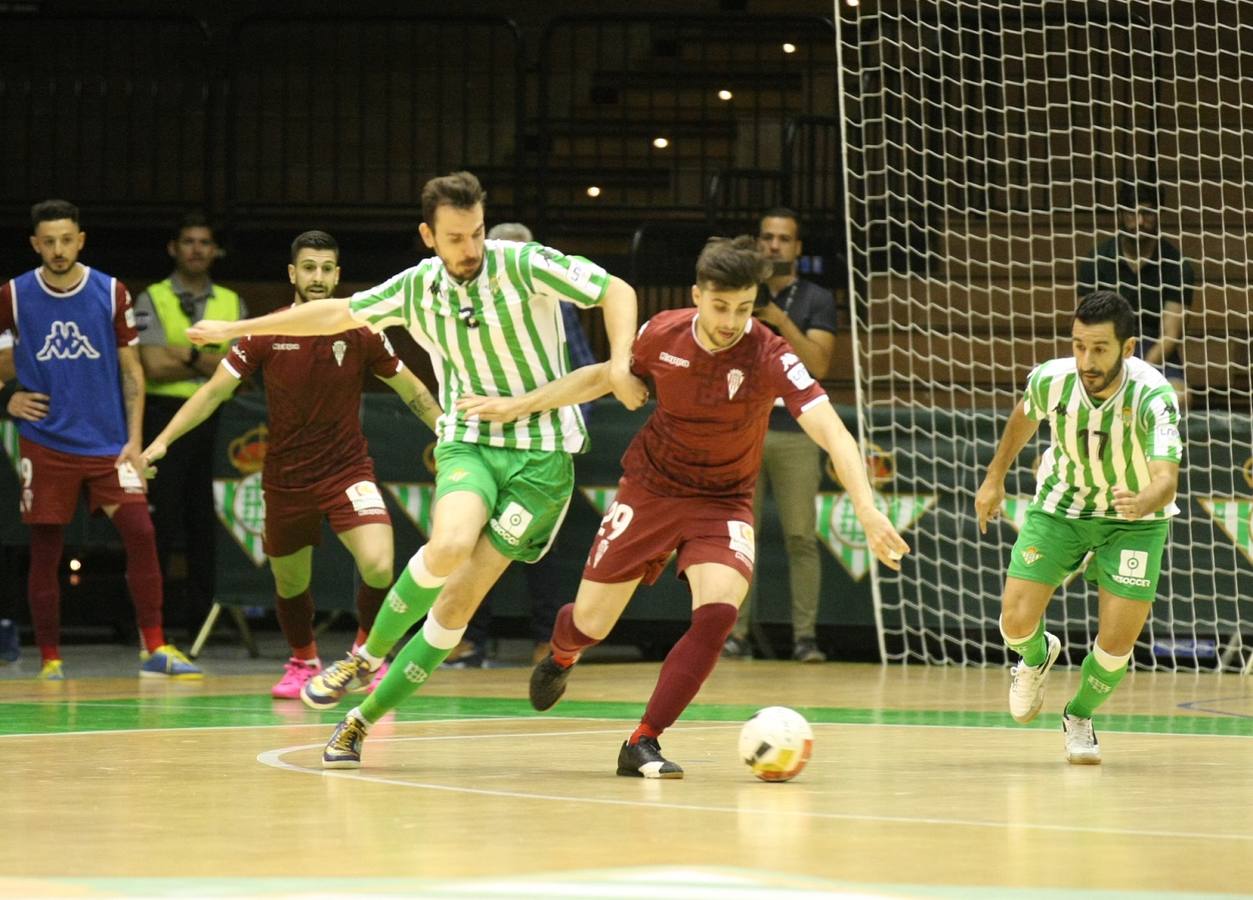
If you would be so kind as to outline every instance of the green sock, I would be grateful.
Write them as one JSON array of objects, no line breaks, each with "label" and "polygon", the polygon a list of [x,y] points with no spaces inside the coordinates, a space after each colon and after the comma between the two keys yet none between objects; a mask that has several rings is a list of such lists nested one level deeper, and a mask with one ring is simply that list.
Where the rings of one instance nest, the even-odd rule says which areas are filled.
[{"label": "green sock", "polygon": [[1042,618],[1037,624],[1036,629],[1030,637],[1019,643],[1010,643],[1007,639],[1006,644],[1010,650],[1019,655],[1028,666],[1036,667],[1045,662],[1048,654],[1048,646],[1044,636],[1044,624]]},{"label": "green sock", "polygon": [[427,641],[424,633],[420,630],[396,656],[378,687],[359,706],[361,714],[372,723],[397,706],[420,687],[447,657],[453,648],[442,649],[434,647]]},{"label": "green sock", "polygon": [[400,574],[381,607],[365,643],[365,650],[371,657],[384,658],[410,628],[431,609],[443,586],[428,588],[419,586],[406,568]]},{"label": "green sock", "polygon": [[1090,652],[1085,658],[1081,667],[1081,677],[1079,689],[1067,705],[1066,710],[1070,715],[1089,719],[1096,710],[1107,700],[1126,674],[1127,662],[1115,671],[1106,670],[1096,661],[1095,654]]}]

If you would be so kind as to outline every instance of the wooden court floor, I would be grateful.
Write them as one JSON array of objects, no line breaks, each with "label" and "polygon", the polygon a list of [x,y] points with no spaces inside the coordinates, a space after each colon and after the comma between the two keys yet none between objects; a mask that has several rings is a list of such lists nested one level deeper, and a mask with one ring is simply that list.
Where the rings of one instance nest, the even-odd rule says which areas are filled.
[{"label": "wooden court floor", "polygon": [[[662,738],[663,749],[688,772],[684,781],[648,781],[614,776],[617,748],[637,719],[656,676],[657,664],[584,664],[554,714],[534,715],[525,701],[527,668],[441,671],[413,698],[371,732],[360,772],[322,772],[319,751],[339,713],[316,713],[266,695],[274,676],[212,674],[200,685],[155,685],[133,678],[85,678],[51,685],[19,680],[0,681],[0,791],[8,825],[0,845],[0,896],[114,896],[783,897],[1192,897],[1253,894],[1253,681],[1233,675],[1131,673],[1096,722],[1105,760],[1101,767],[1069,767],[1063,757],[1058,713],[1078,677],[1074,669],[1054,672],[1044,714],[1030,726],[1015,726],[1004,711],[1007,671],[734,660],[722,663],[684,718]],[[813,722],[817,744],[809,769],[788,785],[757,783],[735,755],[739,724],[759,706],[796,706]]]}]

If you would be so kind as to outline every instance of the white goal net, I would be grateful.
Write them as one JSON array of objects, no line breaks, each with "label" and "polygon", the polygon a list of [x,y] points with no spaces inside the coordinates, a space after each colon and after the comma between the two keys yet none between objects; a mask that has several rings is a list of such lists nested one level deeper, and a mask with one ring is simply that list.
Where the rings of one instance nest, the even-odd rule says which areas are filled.
[{"label": "white goal net", "polygon": [[[1195,286],[1178,290],[1186,269],[1163,253],[1142,259],[1135,278],[1151,288],[1155,265],[1163,299],[1184,306],[1183,335],[1173,360],[1187,385],[1184,468],[1157,601],[1134,658],[1140,667],[1248,669],[1253,663],[1253,451],[1250,444],[1250,213],[1253,136],[1253,72],[1242,71],[1253,43],[1253,4],[1225,0],[1215,3],[948,2],[870,6],[843,19],[839,34],[854,338],[863,440],[877,459],[882,492],[927,498],[928,510],[905,535],[915,549],[899,576],[881,569],[874,578],[876,611],[885,659],[960,664],[1000,663],[1005,657],[997,627],[1000,592],[1011,546],[1034,488],[1033,466],[1048,437],[1046,425],[1009,476],[1003,520],[979,536],[972,501],[1011,407],[1018,400],[1032,365],[1069,353],[1070,317],[1077,303],[1077,272],[1105,245],[1119,274],[1120,193],[1130,192],[1138,209],[1156,191],[1160,234],[1189,262]],[[1096,590],[1079,577],[1059,591],[1048,610],[1048,628],[1063,633],[1077,663],[1096,634]]]}]

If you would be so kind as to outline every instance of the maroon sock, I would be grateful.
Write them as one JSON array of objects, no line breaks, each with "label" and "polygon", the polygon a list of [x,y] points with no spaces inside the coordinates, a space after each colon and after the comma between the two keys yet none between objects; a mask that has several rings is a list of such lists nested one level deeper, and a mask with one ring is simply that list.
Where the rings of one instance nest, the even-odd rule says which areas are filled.
[{"label": "maroon sock", "polygon": [[60,598],[58,570],[63,551],[64,527],[60,525],[43,525],[30,525],[30,564],[28,578],[28,598],[35,634],[35,642],[40,648],[43,661],[59,658]]},{"label": "maroon sock", "polygon": [[315,608],[310,591],[307,587],[303,592],[291,597],[284,598],[276,595],[276,614],[282,633],[293,650],[304,648],[314,643],[313,623]]},{"label": "maroon sock", "polygon": [[146,505],[128,503],[119,506],[111,518],[122,539],[126,555],[126,578],[135,610],[137,623],[147,650],[152,652],[165,644],[162,622],[163,584],[152,521]]},{"label": "maroon sock", "polygon": [[642,733],[655,738],[674,722],[695,696],[715,666],[726,639],[735,623],[737,615],[736,607],[728,603],[711,603],[694,611],[690,627],[675,645],[665,659],[656,686],[647,706],[639,728],[632,736],[631,741],[637,741]]},{"label": "maroon sock", "polygon": [[582,650],[599,643],[599,640],[586,635],[578,629],[574,622],[574,603],[568,603],[559,610],[556,617],[551,640],[551,651],[554,661],[563,667],[569,667],[576,662]]},{"label": "maroon sock", "polygon": [[356,607],[358,619],[358,637],[357,644],[363,644],[389,591],[389,587],[375,588],[362,582],[357,590],[356,599]]}]

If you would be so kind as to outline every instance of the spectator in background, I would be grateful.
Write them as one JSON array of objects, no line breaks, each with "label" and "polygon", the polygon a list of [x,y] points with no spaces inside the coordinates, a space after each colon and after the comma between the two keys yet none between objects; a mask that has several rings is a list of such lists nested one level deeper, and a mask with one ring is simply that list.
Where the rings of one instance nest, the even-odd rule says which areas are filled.
[{"label": "spectator in background", "polygon": [[[530,604],[530,632],[534,645],[531,664],[539,662],[549,651],[549,640],[562,599],[572,587],[563,584],[560,577],[559,553],[551,552],[524,568]],[[449,657],[445,665],[454,668],[482,667],[486,663],[492,618],[492,599],[498,589],[494,588],[472,617],[463,640]],[[577,310],[570,304],[560,304],[571,371],[597,362],[581,324]],[[533,234],[525,224],[505,221],[494,226],[486,233],[489,239],[528,243],[533,241]],[[593,402],[580,404],[585,422],[589,420]]]},{"label": "spectator in background", "polygon": [[[820,589],[821,563],[816,534],[816,500],[821,480],[821,448],[799,426],[779,399],[770,417],[754,506],[755,519],[760,526],[766,489],[773,495],[783,533],[788,562],[793,636],[793,659],[803,662],[824,662],[826,657],[816,641],[816,623]],[[797,276],[797,262],[802,250],[799,220],[794,210],[778,207],[765,211],[760,221],[758,244],[773,266],[771,278],[761,287],[754,315],[784,340],[814,378],[821,380],[830,370],[838,323],[835,299],[830,291]],[[727,657],[748,657],[751,653],[749,630],[758,590],[755,578],[722,653]]]},{"label": "spectator in background", "polygon": [[[181,218],[165,249],[174,262],[174,272],[164,280],[151,285],[135,300],[135,317],[139,335],[139,352],[146,379],[144,441],[149,444],[168,424],[175,413],[215,371],[227,347],[197,348],[186,337],[186,328],[203,318],[237,320],[248,315],[243,301],[234,291],[213,283],[209,273],[219,251],[212,226],[202,214],[192,211]],[[181,536],[186,563],[181,602],[177,606],[184,626],[192,633],[214,603],[216,527],[212,485],[213,461],[218,417],[215,413],[181,438],[162,462],[162,477],[148,486],[162,572],[169,593],[171,552]]]},{"label": "spectator in background", "polygon": [[198,680],[203,673],[165,639],[162,623],[163,587],[147,500],[141,449],[144,391],[130,294],[119,280],[77,262],[86,237],[79,227],[79,209],[64,200],[48,200],[31,207],[32,245],[42,265],[0,286],[0,332],[14,331],[16,377],[4,393],[7,413],[20,420],[21,516],[30,529],[29,603],[42,661],[40,680],[59,681],[65,679],[59,645],[60,619],[59,569],[66,525],[72,520],[82,491],[86,488],[92,512],[101,511],[111,519],[126,548],[126,577],[143,643],[139,675]]},{"label": "spectator in background", "polygon": [[1079,300],[1098,290],[1112,290],[1122,295],[1136,312],[1139,326],[1139,353],[1144,361],[1161,370],[1176,392],[1181,410],[1187,407],[1187,385],[1180,351],[1184,334],[1185,312],[1193,302],[1196,283],[1194,269],[1175,243],[1160,235],[1159,220],[1161,193],[1158,185],[1142,182],[1124,182],[1119,186],[1117,202],[1118,233],[1096,247],[1093,257],[1078,263],[1076,272],[1077,292]]}]

